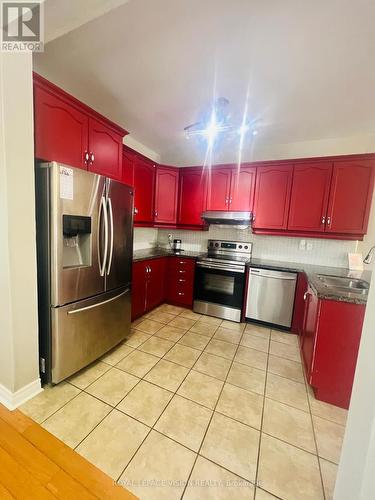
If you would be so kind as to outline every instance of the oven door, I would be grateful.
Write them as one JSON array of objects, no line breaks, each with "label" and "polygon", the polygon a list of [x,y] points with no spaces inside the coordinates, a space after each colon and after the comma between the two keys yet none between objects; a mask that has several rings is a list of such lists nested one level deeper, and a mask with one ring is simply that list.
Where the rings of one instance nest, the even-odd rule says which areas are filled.
[{"label": "oven door", "polygon": [[243,266],[222,266],[212,263],[198,262],[196,268],[194,292],[194,299],[200,301],[218,304],[238,309],[242,309],[245,283],[245,271]]}]

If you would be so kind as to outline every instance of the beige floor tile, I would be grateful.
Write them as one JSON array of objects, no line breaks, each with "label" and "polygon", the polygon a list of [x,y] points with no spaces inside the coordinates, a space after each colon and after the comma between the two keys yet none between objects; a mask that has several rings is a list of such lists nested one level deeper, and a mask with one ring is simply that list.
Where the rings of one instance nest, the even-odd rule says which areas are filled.
[{"label": "beige floor tile", "polygon": [[150,335],[136,330],[132,330],[130,334],[126,340],[125,339],[124,344],[133,348],[137,348],[145,342],[152,336]]},{"label": "beige floor tile", "polygon": [[256,500],[272,500],[276,499],[277,500],[277,497],[274,496],[264,490],[260,489],[261,488],[256,488],[255,499]]},{"label": "beige floor tile", "polygon": [[324,499],[317,457],[307,452],[290,445],[272,437],[262,434],[258,476],[258,484],[267,491],[281,498],[291,500],[322,500]]},{"label": "beige floor tile", "polygon": [[202,315],[186,309],[180,313],[180,316],[188,319],[192,319],[196,321],[202,318]]},{"label": "beige floor tile", "polygon": [[192,370],[188,375],[179,389],[178,394],[203,405],[211,409],[213,409],[217,401],[224,382],[204,374]]},{"label": "beige floor tile", "polygon": [[239,347],[235,356],[235,361],[256,368],[266,371],[267,365],[268,354],[264,352],[254,349],[243,346],[239,346]]},{"label": "beige floor tile", "polygon": [[101,360],[106,363],[111,365],[112,366],[116,365],[119,362],[129,354],[133,352],[133,348],[132,348],[125,344],[121,344],[116,347],[103,356],[102,356]]},{"label": "beige floor tile", "polygon": [[216,339],[221,340],[235,344],[238,344],[240,341],[243,333],[232,329],[224,328],[221,325],[216,331],[214,337]]},{"label": "beige floor tile", "polygon": [[189,371],[188,369],[175,363],[163,360],[160,360],[158,364],[152,368],[152,370],[146,375],[145,380],[146,380],[168,390],[174,392],[177,390],[179,386],[186,376]]},{"label": "beige floor tile", "polygon": [[212,413],[213,412],[195,403],[177,395],[175,395],[162,415],[156,425],[155,429],[194,451],[198,452],[200,446],[209,423]]},{"label": "beige floor tile", "polygon": [[73,448],[77,446],[93,429],[111,410],[110,406],[83,392],[68,403],[45,421],[41,426],[44,428],[64,442],[64,443]]},{"label": "beige floor tile", "polygon": [[174,326],[180,328],[188,330],[189,329],[195,324],[196,320],[185,318],[181,316],[178,316],[170,322],[170,326]]},{"label": "beige floor tile", "polygon": [[149,315],[148,319],[159,322],[165,324],[167,324],[176,317],[176,315],[161,311],[152,311]]},{"label": "beige floor tile", "polygon": [[315,441],[310,414],[301,410],[292,407],[266,398],[265,401],[263,423],[262,431],[266,433],[312,453],[316,454]]},{"label": "beige floor tile", "polygon": [[220,396],[216,409],[216,411],[257,429],[260,429],[261,423],[263,403],[263,396],[254,393],[226,383]]},{"label": "beige floor tile", "polygon": [[194,370],[216,378],[224,381],[229,371],[231,364],[230,360],[203,352],[202,354],[194,366]]},{"label": "beige floor tile", "polygon": [[257,369],[249,366],[234,362],[230,370],[227,380],[227,382],[237,386],[241,388],[255,392],[262,395],[264,394],[265,386],[265,382],[266,372]]},{"label": "beige floor tile", "polygon": [[211,354],[217,355],[232,360],[235,354],[237,347],[237,345],[222,341],[221,340],[211,339],[208,345],[206,346],[205,351]]},{"label": "beige floor tile", "polygon": [[157,309],[163,312],[166,312],[171,314],[178,315],[186,310],[186,309],[181,307],[167,304],[163,304]]},{"label": "beige floor tile", "polygon": [[150,319],[145,319],[145,320],[135,326],[135,329],[140,331],[144,333],[151,334],[151,335],[155,333],[162,328],[162,324],[160,322],[154,321]]},{"label": "beige floor tile", "polygon": [[112,406],[116,406],[135,385],[139,382],[139,378],[136,377],[117,368],[112,368],[87,388],[86,387],[85,391]]},{"label": "beige floor tile", "polygon": [[129,392],[125,398],[121,401],[117,407],[120,410],[142,422],[149,426],[153,426],[169,402],[173,395],[173,393],[155,385],[142,380],[133,390]]},{"label": "beige floor tile", "polygon": [[314,395],[312,388],[308,385],[308,395],[312,414],[331,421],[344,426],[346,425],[348,411],[342,408],[317,400]]},{"label": "beige floor tile", "polygon": [[270,345],[270,351],[269,349],[270,354],[288,359],[299,362],[301,361],[299,350],[297,346],[285,344],[284,343],[276,342],[271,340]]},{"label": "beige floor tile", "polygon": [[269,339],[270,337],[270,328],[251,323],[247,323],[245,329],[245,333],[255,335],[253,336],[258,336],[262,338]]},{"label": "beige floor tile", "polygon": [[306,389],[304,384],[269,373],[268,372],[266,388],[266,396],[277,401],[284,403],[307,412],[309,411]]},{"label": "beige floor tile", "polygon": [[174,342],[164,339],[157,337],[152,337],[145,342],[139,349],[144,352],[157,356],[161,357],[165,355],[173,346]]},{"label": "beige floor tile", "polygon": [[199,321],[193,325],[190,329],[189,331],[192,332],[209,337],[212,337],[217,329],[218,329],[218,325],[214,324],[209,324]]},{"label": "beige floor tile", "polygon": [[241,333],[244,331],[246,325],[245,323],[241,323],[225,320],[223,320],[220,326],[223,328],[228,329]]},{"label": "beige floor tile", "polygon": [[54,387],[45,387],[43,391],[33,398],[22,405],[21,405],[19,409],[35,421],[40,423],[50,416],[72,399],[80,393],[80,389],[66,382],[62,382]]},{"label": "beige floor tile", "polygon": [[274,374],[282,376],[298,382],[304,383],[304,379],[302,367],[301,363],[271,355],[269,355],[268,364],[268,371]]},{"label": "beige floor tile", "polygon": [[185,334],[186,330],[175,327],[172,327],[168,325],[166,325],[155,334],[155,336],[169,340],[173,342],[176,342]]},{"label": "beige floor tile", "polygon": [[319,458],[321,457],[338,464],[340,459],[343,437],[344,437],[345,427],[335,423],[313,415],[313,422],[317,444]]},{"label": "beige floor tile", "polygon": [[200,323],[207,324],[215,326],[220,326],[223,320],[220,319],[215,317],[203,315],[199,320]]},{"label": "beige floor tile", "polygon": [[242,338],[241,341],[241,345],[258,350],[264,352],[268,353],[269,347],[269,340],[265,338],[260,337],[253,334],[245,333]]},{"label": "beige floor tile", "polygon": [[177,344],[165,355],[164,359],[178,364],[186,367],[191,368],[201,354],[201,351],[194,349],[190,347],[179,344]]},{"label": "beige floor tile", "polygon": [[274,341],[290,345],[297,346],[298,348],[298,335],[290,333],[291,332],[282,332],[275,330],[271,330],[271,340]]},{"label": "beige floor tile", "polygon": [[133,352],[116,365],[116,367],[131,374],[141,378],[159,361],[159,358],[150,354],[142,352],[137,350]]},{"label": "beige floor tile", "polygon": [[179,343],[199,350],[203,350],[209,342],[209,338],[205,336],[193,333],[189,330],[179,341]]},{"label": "beige floor tile", "polygon": [[200,454],[209,459],[248,480],[254,481],[256,473],[259,438],[260,432],[241,423],[237,422],[218,413],[215,413],[211,422],[202,446]]},{"label": "beige floor tile", "polygon": [[185,500],[234,500],[252,500],[254,493],[254,486],[249,482],[235,475],[223,468],[200,456],[199,455],[190,478],[190,484],[187,488],[183,498]]},{"label": "beige floor tile", "polygon": [[139,318],[138,318],[131,323],[131,328],[133,328],[137,325],[143,321],[144,321],[146,315],[144,315]]},{"label": "beige floor tile", "polygon": [[338,466],[321,458],[319,458],[322,476],[325,495],[326,500],[333,500],[333,497],[336,480]]},{"label": "beige floor tile", "polygon": [[90,365],[68,379],[68,382],[81,389],[84,389],[110,369],[111,369],[111,366],[103,362],[99,361]]},{"label": "beige floor tile", "polygon": [[116,481],[148,433],[150,429],[146,426],[140,423],[117,410],[113,410],[85,439],[77,448],[76,451]]},{"label": "beige floor tile", "polygon": [[[155,431],[151,431],[143,444],[122,475],[120,479],[122,485],[143,500],[174,500],[180,498],[184,489],[195,460],[196,454],[179,444]],[[154,481],[157,485],[150,486]]]}]

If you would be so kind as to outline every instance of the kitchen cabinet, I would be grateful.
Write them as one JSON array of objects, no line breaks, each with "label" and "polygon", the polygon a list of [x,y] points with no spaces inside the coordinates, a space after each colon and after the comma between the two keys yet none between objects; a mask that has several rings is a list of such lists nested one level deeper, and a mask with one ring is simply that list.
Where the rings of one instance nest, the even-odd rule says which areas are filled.
[{"label": "kitchen cabinet", "polygon": [[206,207],[206,199],[207,177],[206,172],[200,167],[196,168],[183,168],[180,173],[179,200],[178,216],[177,221],[179,226],[184,227],[198,227],[202,228],[204,225],[201,215]]},{"label": "kitchen cabinet", "polygon": [[288,229],[296,231],[313,231],[317,232],[325,230],[328,203],[332,173],[332,162],[321,162],[319,163],[308,163],[294,166],[289,215],[288,224]]},{"label": "kitchen cabinet", "polygon": [[318,298],[310,286],[306,294],[306,306],[303,333],[300,338],[302,355],[307,381],[312,386],[316,399],[347,409],[349,406],[358,354],[365,311],[365,305]]},{"label": "kitchen cabinet", "polygon": [[122,181],[123,183],[128,185],[134,187],[134,164],[135,156],[133,152],[129,150],[125,149],[125,147],[123,147],[122,164]]},{"label": "kitchen cabinet", "polygon": [[133,263],[132,288],[132,321],[165,301],[165,278],[167,258],[155,258]]},{"label": "kitchen cabinet", "polygon": [[207,206],[207,210],[228,210],[230,203],[230,192],[232,168],[224,168],[214,167],[208,170],[208,183]]},{"label": "kitchen cabinet", "polygon": [[302,335],[304,325],[305,305],[305,294],[308,288],[308,283],[306,274],[300,271],[298,274],[296,289],[294,307],[292,322],[292,332],[299,335]]},{"label": "kitchen cabinet", "polygon": [[253,222],[253,229],[259,228],[273,230],[286,230],[287,226],[291,191],[293,170],[290,165],[276,164],[275,165],[258,167],[255,191]]},{"label": "kitchen cabinet", "polygon": [[359,160],[338,161],[334,164],[330,196],[328,207],[326,225],[326,231],[333,233],[350,234],[364,234],[366,233],[373,191],[375,160]]},{"label": "kitchen cabinet", "polygon": [[195,260],[193,259],[182,258],[178,256],[179,257],[169,257],[167,265],[167,278],[166,301],[172,304],[191,308],[193,303],[194,278],[195,270]]},{"label": "kitchen cabinet", "polygon": [[177,216],[178,194],[178,180],[179,178],[178,169],[174,168],[158,166],[156,170],[155,199],[155,204],[154,221],[158,224],[168,224],[175,225]]},{"label": "kitchen cabinet", "polygon": [[149,160],[139,155],[137,155],[134,162],[134,188],[135,192],[134,207],[134,223],[145,223],[149,225],[152,225],[154,218],[154,193],[156,169],[156,165]]},{"label": "kitchen cabinet", "polygon": [[120,180],[122,175],[122,138],[127,132],[95,111],[43,78],[34,73],[34,117],[35,139],[35,156],[38,160],[49,161],[55,161],[76,167],[85,169]]}]

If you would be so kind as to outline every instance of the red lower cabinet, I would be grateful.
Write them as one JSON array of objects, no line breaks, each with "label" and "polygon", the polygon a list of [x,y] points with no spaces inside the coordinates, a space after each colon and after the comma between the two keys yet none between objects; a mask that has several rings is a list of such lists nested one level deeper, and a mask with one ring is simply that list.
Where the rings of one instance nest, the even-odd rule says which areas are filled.
[{"label": "red lower cabinet", "polygon": [[167,266],[167,277],[166,300],[167,302],[175,305],[179,305],[183,307],[192,307],[193,301],[194,282],[195,264],[195,260],[177,257],[170,257]]},{"label": "red lower cabinet", "polygon": [[321,299],[317,297],[310,287],[306,294],[306,307],[303,333],[300,339],[304,366],[308,382],[312,386],[317,399],[346,409],[349,407],[363,323],[365,311],[365,305]]},{"label": "red lower cabinet", "polygon": [[133,263],[132,292],[132,320],[134,320],[165,301],[165,286],[166,258],[156,258]]},{"label": "red lower cabinet", "polygon": [[132,320],[134,320],[142,315],[146,312],[146,271],[146,261],[141,261],[139,262],[134,262],[132,269]]}]

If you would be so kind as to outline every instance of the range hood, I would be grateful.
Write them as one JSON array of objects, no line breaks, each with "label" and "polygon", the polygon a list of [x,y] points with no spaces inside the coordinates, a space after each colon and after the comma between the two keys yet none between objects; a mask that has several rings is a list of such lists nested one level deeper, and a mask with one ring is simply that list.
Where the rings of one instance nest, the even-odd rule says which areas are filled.
[{"label": "range hood", "polygon": [[206,211],[201,214],[202,219],[209,224],[231,225],[250,226],[252,219],[252,212],[240,211]]}]

